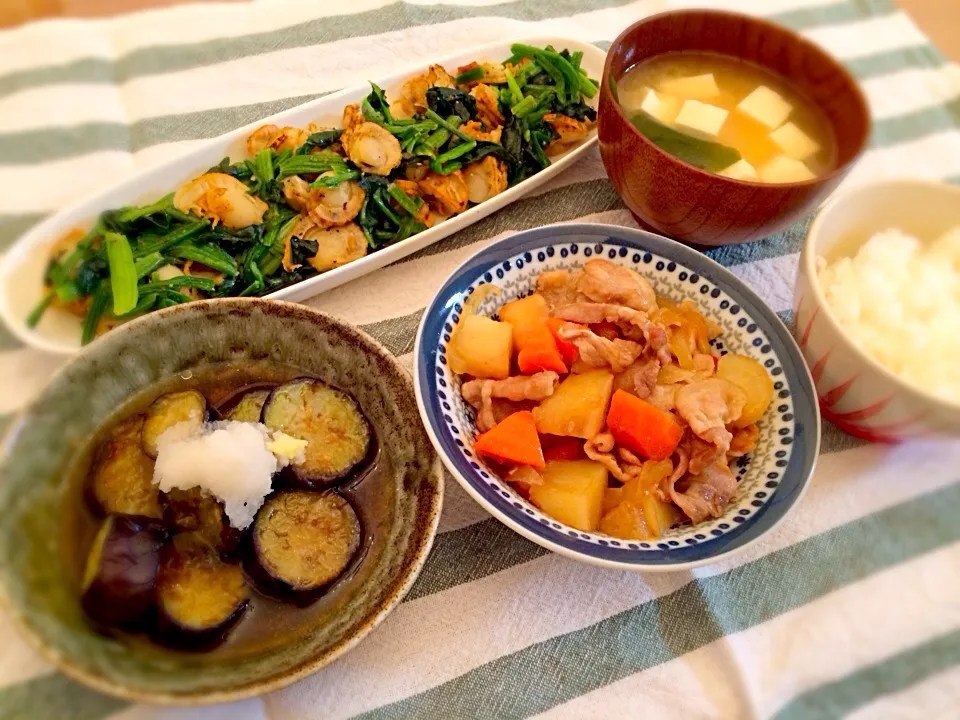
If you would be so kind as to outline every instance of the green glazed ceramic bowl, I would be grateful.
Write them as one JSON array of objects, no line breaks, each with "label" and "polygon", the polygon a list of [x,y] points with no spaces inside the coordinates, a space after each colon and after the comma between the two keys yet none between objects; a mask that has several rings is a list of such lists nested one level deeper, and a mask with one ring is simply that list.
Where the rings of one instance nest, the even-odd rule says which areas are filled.
[{"label": "green glazed ceramic bowl", "polygon": [[[98,690],[133,700],[173,704],[195,704],[231,701],[278,689],[319,669],[353,647],[385,617],[411,587],[426,558],[435,534],[442,501],[443,478],[438,458],[420,423],[411,380],[390,353],[362,332],[327,315],[299,305],[256,299],[226,299],[193,303],[150,314],[114,330],[84,350],[56,375],[41,396],[14,422],[0,449],[0,599],[34,646],[69,676]],[[146,643],[120,641],[95,632],[80,611],[77,588],[63,556],[61,528],[68,465],[86,446],[97,427],[127,401],[157,383],[210,363],[260,361],[293,366],[353,393],[375,428],[391,471],[385,485],[377,487],[381,505],[376,537],[356,572],[325,597],[305,628],[245,651],[192,654],[161,651]]]}]

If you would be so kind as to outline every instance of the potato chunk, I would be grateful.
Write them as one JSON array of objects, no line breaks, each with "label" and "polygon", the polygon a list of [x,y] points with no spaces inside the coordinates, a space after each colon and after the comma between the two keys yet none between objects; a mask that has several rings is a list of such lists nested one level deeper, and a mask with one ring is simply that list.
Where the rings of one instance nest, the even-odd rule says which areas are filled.
[{"label": "potato chunk", "polygon": [[654,493],[647,493],[642,500],[641,505],[646,523],[653,537],[660,537],[681,519],[681,515],[675,505],[668,501],[660,501]]},{"label": "potato chunk", "polygon": [[583,373],[570,375],[562,382],[554,393],[533,410],[538,431],[543,434],[562,435],[591,439],[603,429],[614,382],[614,375],[606,370],[599,369]]},{"label": "potato chunk", "polygon": [[763,366],[757,361],[749,356],[734,354],[726,354],[718,360],[717,375],[741,387],[747,395],[747,400],[742,413],[734,424],[739,429],[755,423],[762,417],[773,398],[774,390],[773,381]]},{"label": "potato chunk", "polygon": [[605,514],[602,519],[600,525],[600,531],[613,537],[629,540],[645,540],[657,537],[649,530],[642,510],[630,502],[621,502],[616,507]]},{"label": "potato chunk", "polygon": [[452,371],[458,374],[467,374],[480,378],[504,379],[509,376],[513,341],[512,337],[513,329],[509,323],[496,321],[488,317],[480,315],[466,315],[461,318],[454,335],[448,347],[448,356]]},{"label": "potato chunk", "polygon": [[549,317],[549,308],[545,299],[542,295],[535,293],[529,296],[508,302],[499,309],[499,316],[501,320],[510,324],[514,327],[514,338],[518,345],[522,345],[523,336],[525,332],[534,327],[544,327]]},{"label": "potato chunk", "polygon": [[600,522],[605,492],[607,488],[607,470],[602,464],[588,460],[570,461],[549,461],[543,473],[544,484],[530,487],[530,501],[545,513],[562,523],[585,532],[591,532],[597,529]]},{"label": "potato chunk", "polygon": [[617,507],[624,500],[624,490],[621,486],[616,488],[607,488],[604,495],[604,499],[602,509],[604,514],[605,514]]}]

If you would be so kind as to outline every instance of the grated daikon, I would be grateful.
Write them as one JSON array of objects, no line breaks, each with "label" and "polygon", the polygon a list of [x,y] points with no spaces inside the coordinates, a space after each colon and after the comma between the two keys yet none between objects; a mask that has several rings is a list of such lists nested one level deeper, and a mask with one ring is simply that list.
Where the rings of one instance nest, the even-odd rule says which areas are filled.
[{"label": "grated daikon", "polygon": [[174,488],[187,489],[198,486],[223,502],[225,512],[232,526],[242,530],[249,526],[267,495],[271,492],[273,474],[289,464],[302,460],[306,442],[280,432],[271,434],[265,426],[259,423],[225,421],[205,424],[198,433],[195,426],[181,423],[170,428],[158,437],[158,453],[154,470],[154,481],[164,493]]}]

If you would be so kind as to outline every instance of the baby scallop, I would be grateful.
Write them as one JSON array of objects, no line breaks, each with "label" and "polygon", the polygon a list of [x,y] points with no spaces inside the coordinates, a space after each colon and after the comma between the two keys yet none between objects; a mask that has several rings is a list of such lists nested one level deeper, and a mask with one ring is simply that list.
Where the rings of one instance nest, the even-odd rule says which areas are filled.
[{"label": "baby scallop", "polygon": [[247,152],[251,157],[256,155],[266,147],[278,152],[285,150],[295,150],[302,145],[309,135],[307,130],[289,126],[281,128],[274,125],[264,125],[253,132],[246,141]]},{"label": "baby scallop", "polygon": [[290,272],[300,266],[293,261],[292,240],[295,236],[302,241],[317,243],[317,249],[313,256],[307,259],[308,263],[321,273],[365,256],[368,248],[366,237],[362,230],[357,224],[352,222],[339,226],[326,228],[316,225],[310,217],[302,216],[292,229],[286,239],[283,261],[284,268]]},{"label": "baby scallop", "polygon": [[401,163],[401,151],[399,140],[387,130],[376,123],[363,122],[351,130],[345,131],[341,140],[350,160],[364,172],[381,175],[387,175]]},{"label": "baby scallop", "polygon": [[446,175],[442,175],[432,171],[418,182],[418,189],[431,208],[440,213],[448,215],[461,213],[466,209],[469,198],[467,185],[462,170],[457,170]]},{"label": "baby scallop", "polygon": [[214,224],[220,223],[230,229],[239,229],[261,223],[264,214],[268,208],[267,204],[257,197],[250,194],[246,185],[232,176],[222,173],[207,173],[190,181],[177,191],[174,197],[174,204],[181,212],[190,212],[212,220]]},{"label": "baby scallop", "polygon": [[550,125],[556,133],[558,137],[549,143],[544,151],[549,155],[564,152],[587,136],[590,130],[589,122],[579,120],[562,114],[549,113],[543,116],[543,120]]},{"label": "baby scallop", "polygon": [[470,202],[478,204],[483,202],[506,190],[508,183],[507,171],[505,163],[490,154],[480,160],[468,165],[463,172]]},{"label": "baby scallop", "polygon": [[[332,188],[311,188],[305,180],[297,175],[284,179],[283,190],[285,198],[294,209],[307,214],[318,226],[331,226],[342,225],[351,221],[356,217],[362,207],[365,196],[364,190],[354,181],[344,181]],[[331,176],[335,174],[331,171],[322,174],[318,177]]]}]

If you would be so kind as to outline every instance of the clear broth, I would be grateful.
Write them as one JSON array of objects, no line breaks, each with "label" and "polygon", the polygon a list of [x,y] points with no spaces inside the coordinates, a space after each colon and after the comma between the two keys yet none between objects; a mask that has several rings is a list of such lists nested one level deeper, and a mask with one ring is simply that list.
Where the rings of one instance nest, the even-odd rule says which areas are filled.
[{"label": "clear broth", "polygon": [[[357,510],[364,532],[361,549],[345,576],[314,604],[301,608],[266,597],[253,590],[247,611],[220,646],[202,653],[206,658],[233,659],[246,657],[289,644],[336,615],[337,608],[371,571],[388,538],[391,518],[396,497],[392,468],[386,453],[380,452],[378,445],[371,463],[336,488]],[[312,375],[293,367],[250,362],[242,365],[230,364],[212,365],[163,381],[133,398],[116,411],[71,463],[63,499],[61,544],[63,561],[70,582],[80,603],[82,574],[90,547],[102,520],[94,515],[85,501],[84,491],[97,450],[113,429],[125,420],[144,411],[160,395],[195,388],[206,397],[210,406],[221,408],[242,391]],[[181,653],[153,643],[146,634],[113,631],[119,638],[158,653]],[[374,426],[374,443],[379,441]]]},{"label": "clear broth", "polygon": [[719,95],[709,100],[709,104],[723,108],[730,113],[716,138],[716,142],[737,149],[743,158],[755,168],[763,166],[782,151],[769,137],[770,129],[754,119],[736,110],[737,104],[761,84],[780,94],[794,108],[788,120],[820,145],[819,151],[804,161],[815,176],[821,176],[834,168],[836,163],[836,141],[830,124],[819,107],[783,77],[750,62],[733,57],[709,52],[684,51],[667,53],[652,58],[628,69],[617,83],[618,100],[629,117],[641,112],[640,106],[649,88],[657,89],[666,81],[712,73],[720,91]]}]

